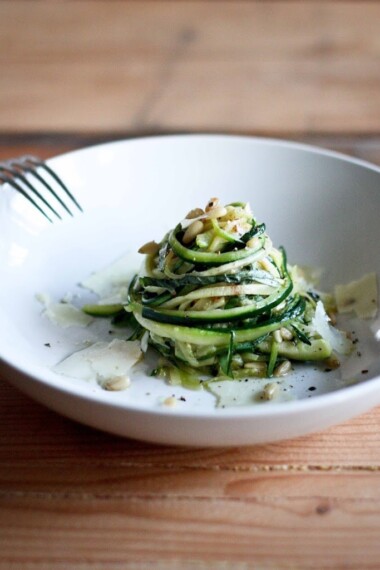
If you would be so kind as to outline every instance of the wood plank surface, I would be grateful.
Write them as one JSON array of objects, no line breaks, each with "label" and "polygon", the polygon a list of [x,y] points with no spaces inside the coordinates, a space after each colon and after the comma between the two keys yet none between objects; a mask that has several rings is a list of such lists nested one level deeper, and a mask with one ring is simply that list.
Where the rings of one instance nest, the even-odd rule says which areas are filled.
[{"label": "wood plank surface", "polygon": [[37,2],[4,0],[0,4],[0,130],[14,132],[47,130],[101,132],[151,129],[162,130],[174,129],[252,132],[270,134],[323,132],[336,133],[378,133],[380,129],[380,80],[379,67],[380,45],[380,4],[376,2],[275,2],[206,2],[129,2],[115,1]]},{"label": "wood plank surface", "polygon": [[[81,500],[76,497],[50,498],[44,501],[37,497],[8,498],[2,502],[2,559],[21,563],[26,559],[36,562],[51,560],[65,560],[72,565],[95,554],[97,560],[107,564],[130,557],[136,560],[169,560],[173,558],[242,561],[253,560],[259,568],[262,561],[280,565],[285,555],[288,566],[302,563],[304,568],[326,568],[333,566],[343,568],[360,567],[365,552],[366,567],[376,568],[378,561],[378,523],[380,503],[374,500],[356,500],[325,504],[307,497],[293,500],[286,497],[275,500],[271,498],[257,500],[221,498],[217,501],[188,498],[121,499],[109,497]],[[16,524],[21,531],[16,538],[12,529]]]},{"label": "wood plank surface", "polygon": [[[2,0],[0,8],[0,160],[31,153],[46,158],[80,147],[135,136],[201,131],[277,136],[328,148],[380,164],[380,2],[366,1],[147,1],[92,1]],[[16,390],[0,374],[0,570],[218,570],[380,569],[380,407],[341,425],[305,437],[265,445],[215,449],[167,447],[114,437],[68,420],[39,405]]]}]

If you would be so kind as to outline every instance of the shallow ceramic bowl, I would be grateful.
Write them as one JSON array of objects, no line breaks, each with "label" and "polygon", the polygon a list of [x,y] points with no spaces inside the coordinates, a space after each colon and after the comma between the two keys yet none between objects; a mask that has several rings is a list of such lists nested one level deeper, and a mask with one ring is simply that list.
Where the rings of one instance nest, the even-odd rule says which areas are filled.
[{"label": "shallow ceramic bowl", "polygon": [[[376,335],[378,321],[358,324],[361,358],[346,379],[338,371],[328,375],[320,367],[306,366],[298,368],[287,381],[291,401],[217,409],[214,397],[205,391],[193,392],[168,386],[161,380],[149,377],[149,362],[136,370],[131,388],[123,392],[106,392],[96,385],[55,374],[51,367],[86,340],[87,330],[60,329],[41,317],[41,307],[35,299],[35,293],[46,292],[57,299],[74,290],[79,281],[95,270],[152,239],[158,240],[192,208],[204,205],[211,196],[218,196],[223,202],[249,201],[257,219],[265,222],[275,245],[286,245],[289,262],[324,267],[323,289],[355,279],[367,272],[380,272],[380,168],[334,153],[294,143],[256,138],[193,135],[149,138],[111,143],[76,151],[51,159],[49,163],[65,181],[82,204],[84,213],[50,225],[23,197],[9,188],[2,188],[0,203],[0,352],[3,376],[33,398],[62,414],[91,426],[124,436],[168,444],[207,446],[252,444],[299,436],[345,420],[380,403],[380,361]],[[173,409],[162,406],[162,400],[173,394],[186,399]]]}]

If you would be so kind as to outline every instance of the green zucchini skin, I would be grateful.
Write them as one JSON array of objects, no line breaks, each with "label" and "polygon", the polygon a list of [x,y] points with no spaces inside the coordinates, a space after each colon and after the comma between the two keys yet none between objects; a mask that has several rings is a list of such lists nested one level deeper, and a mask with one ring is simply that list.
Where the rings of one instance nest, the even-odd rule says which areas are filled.
[{"label": "green zucchini skin", "polygon": [[[215,377],[224,376],[233,377],[235,371],[243,372],[245,359],[261,360],[266,367],[268,377],[276,374],[276,366],[285,358],[296,361],[316,361],[326,359],[332,352],[330,344],[308,329],[315,307],[307,294],[296,292],[287,265],[286,253],[283,248],[275,249],[262,224],[257,224],[254,218],[242,218],[240,234],[237,229],[221,216],[221,222],[214,219],[202,223],[201,235],[186,239],[185,231],[180,224],[167,234],[161,243],[158,253],[148,256],[145,275],[136,276],[129,289],[127,311],[132,313],[139,326],[150,333],[150,344],[173,366],[186,372],[187,381],[192,369]],[[286,329],[288,336],[281,337],[281,327]],[[244,204],[236,203],[230,207],[244,208]]]},{"label": "green zucchini skin", "polygon": [[[174,325],[166,323],[157,322],[143,317],[140,313],[134,312],[136,320],[146,329],[162,337],[172,339],[197,345],[210,346],[228,346],[230,339],[230,330],[223,331],[206,329],[194,327]],[[247,329],[235,329],[235,342],[240,343],[251,342],[264,335],[274,331],[278,328],[279,322],[274,322],[264,326]]]},{"label": "green zucchini skin", "polygon": [[265,237],[261,237],[259,247],[254,249],[248,248],[234,250],[220,253],[221,252],[215,253],[199,251],[195,251],[181,244],[177,237],[181,230],[178,225],[169,235],[169,243],[175,253],[179,258],[192,263],[203,264],[209,266],[217,266],[250,257],[254,252],[262,249],[265,242]]},{"label": "green zucchini skin", "polygon": [[270,318],[263,324],[257,324],[253,326],[234,326],[227,327],[223,329],[211,328],[201,328],[193,326],[175,325],[156,321],[144,317],[142,313],[135,309],[133,313],[137,321],[146,329],[162,337],[190,343],[198,345],[225,346],[229,344],[231,331],[235,331],[235,343],[242,343],[251,342],[274,331],[288,323],[292,323],[303,309],[305,300],[301,299],[294,304],[291,309],[275,317]]},{"label": "green zucchini skin", "polygon": [[191,273],[181,276],[177,279],[162,278],[162,279],[146,276],[139,278],[139,281],[143,288],[149,286],[162,287],[174,293],[186,285],[204,286],[217,284],[222,282],[229,284],[240,284],[246,282],[254,281],[271,285],[276,285],[277,283],[275,279],[268,276],[266,272],[258,270],[244,270],[234,274],[227,274],[204,276],[195,275]]},{"label": "green zucchini skin", "polygon": [[122,304],[110,304],[106,305],[98,304],[87,304],[82,307],[83,312],[89,315],[97,317],[113,317],[118,313],[122,312],[124,308]]},{"label": "green zucchini skin", "polygon": [[[235,321],[239,321],[243,319],[250,318],[269,311],[274,308],[287,298],[293,287],[290,277],[284,286],[278,291],[277,291],[266,300],[250,305],[223,310],[197,311],[190,311],[168,310],[141,306],[141,312],[142,316],[148,319],[160,322],[183,325],[188,325],[192,324],[201,325],[206,325],[214,322],[221,323]],[[140,309],[137,303],[132,303],[132,310],[136,311]]]},{"label": "green zucchini skin", "polygon": [[[319,361],[324,360],[331,355],[331,348],[328,342],[323,339],[317,339],[310,341],[309,345],[301,342],[295,343],[284,341],[278,345],[278,354],[283,357],[293,360],[300,361]],[[270,353],[271,347],[267,341],[264,341],[258,345],[261,352]]]}]

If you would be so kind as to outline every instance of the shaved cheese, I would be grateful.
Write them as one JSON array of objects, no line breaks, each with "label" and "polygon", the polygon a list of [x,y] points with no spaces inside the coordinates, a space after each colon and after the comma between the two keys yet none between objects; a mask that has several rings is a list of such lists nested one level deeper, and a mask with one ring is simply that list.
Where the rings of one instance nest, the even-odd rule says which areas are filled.
[{"label": "shaved cheese", "polygon": [[335,295],[337,307],[339,313],[348,313],[354,311],[358,317],[363,319],[372,318],[376,316],[378,308],[377,278],[375,273],[370,273],[365,275],[360,279],[349,283],[345,285],[337,285],[335,288]]},{"label": "shaved cheese", "polygon": [[54,371],[64,375],[85,380],[95,380],[107,388],[117,379],[124,378],[124,384],[126,388],[130,384],[126,379],[132,367],[141,357],[140,341],[126,341],[118,339],[114,339],[111,343],[102,342],[98,342],[69,356],[54,367]]},{"label": "shaved cheese", "polygon": [[87,315],[71,304],[65,302],[53,303],[49,295],[42,293],[36,294],[36,298],[40,303],[44,305],[45,309],[42,314],[47,317],[50,321],[59,326],[66,328],[75,326],[84,327],[88,326],[93,320],[92,316]]},{"label": "shaved cheese", "polygon": [[38,302],[45,306],[47,306],[51,303],[51,299],[50,295],[46,293],[40,292],[41,293],[36,293],[35,297]]},{"label": "shaved cheese", "polygon": [[324,340],[328,342],[333,350],[341,354],[349,354],[351,351],[353,346],[351,341],[346,335],[329,324],[330,319],[326,313],[323,303],[318,300],[316,307],[315,313],[311,323],[311,329],[314,329]]},{"label": "shaved cheese", "polygon": [[322,268],[315,267],[301,266],[295,265],[290,267],[290,272],[294,286],[294,292],[298,292],[303,293],[309,290],[313,290],[315,286],[319,284],[323,272]]},{"label": "shaved cheese", "polygon": [[141,339],[140,344],[142,352],[146,352],[148,348],[149,336],[149,331],[145,331]]},{"label": "shaved cheese", "polygon": [[119,294],[119,299],[125,295],[126,287],[138,271],[141,264],[141,258],[138,253],[130,253],[125,255],[106,267],[92,274],[80,284],[95,293],[101,297],[111,297],[115,299],[116,295]]},{"label": "shaved cheese", "polygon": [[88,326],[93,320],[93,318],[69,303],[49,303],[43,313],[52,322],[60,327],[67,328],[75,326],[84,327]]}]

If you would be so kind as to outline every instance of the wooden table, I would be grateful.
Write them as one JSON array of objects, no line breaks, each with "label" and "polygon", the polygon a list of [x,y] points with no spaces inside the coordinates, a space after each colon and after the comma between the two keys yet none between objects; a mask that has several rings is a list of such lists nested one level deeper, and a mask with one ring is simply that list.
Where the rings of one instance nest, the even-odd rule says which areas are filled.
[{"label": "wooden table", "polygon": [[[0,159],[30,152],[46,157],[91,143],[141,134],[186,131],[236,132],[284,137],[319,144],[380,163],[380,6],[378,2],[74,2],[1,2],[0,7]],[[176,449],[124,440],[92,430],[60,417],[25,397],[0,378],[0,570],[188,569],[305,568],[380,568],[380,408],[325,432],[285,442],[237,449]]]}]

